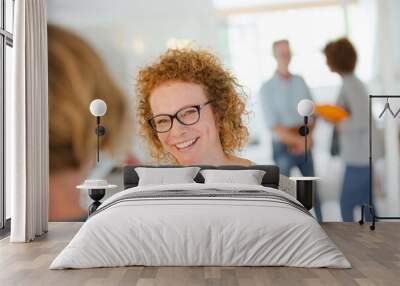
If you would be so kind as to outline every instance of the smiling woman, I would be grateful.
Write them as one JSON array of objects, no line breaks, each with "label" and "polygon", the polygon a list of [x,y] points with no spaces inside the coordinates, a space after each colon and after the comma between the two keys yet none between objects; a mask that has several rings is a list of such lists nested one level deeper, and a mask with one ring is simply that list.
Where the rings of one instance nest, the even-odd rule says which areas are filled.
[{"label": "smiling woman", "polygon": [[140,70],[137,82],[138,104],[138,111],[141,134],[146,140],[149,145],[152,157],[158,162],[164,160],[183,165],[207,164],[214,165],[250,165],[251,161],[235,156],[235,152],[244,147],[248,138],[248,131],[245,125],[243,116],[247,115],[241,87],[230,73],[224,69],[218,59],[209,52],[189,49],[170,49],[165,52],[157,62]]}]

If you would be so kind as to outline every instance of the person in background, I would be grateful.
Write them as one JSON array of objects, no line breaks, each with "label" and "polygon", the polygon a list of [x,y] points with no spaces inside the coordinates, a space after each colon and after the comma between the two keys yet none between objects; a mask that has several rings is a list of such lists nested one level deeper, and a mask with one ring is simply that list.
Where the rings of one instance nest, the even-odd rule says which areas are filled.
[{"label": "person in background", "polygon": [[[351,42],[345,38],[342,38],[328,43],[323,50],[326,57],[327,64],[331,71],[337,73],[341,78],[342,84],[336,104],[345,109],[350,115],[347,119],[337,124],[336,126],[339,133],[339,145],[340,155],[345,164],[345,170],[340,201],[340,205],[343,221],[348,222],[354,221],[353,211],[356,206],[360,206],[365,203],[368,203],[369,186],[369,135],[368,94],[364,85],[356,76],[354,72],[357,61],[357,53]],[[371,220],[370,212],[366,212],[366,219]]]},{"label": "person in background", "polygon": [[[272,132],[273,159],[280,169],[281,174],[289,177],[293,168],[297,167],[303,176],[314,176],[314,170],[313,159],[311,150],[312,146],[312,133],[314,122],[312,119],[309,126],[310,132],[307,139],[310,144],[308,144],[309,149],[307,162],[305,161],[304,150],[304,138],[299,134],[298,130],[304,123],[304,119],[297,113],[297,105],[303,99],[312,99],[309,89],[302,77],[298,75],[291,74],[289,70],[289,66],[291,59],[291,52],[288,40],[280,40],[273,43],[273,55],[277,63],[277,68],[275,73],[272,78],[263,84],[260,91],[262,106],[267,123]],[[318,220],[322,222],[322,216],[318,194],[316,191],[314,210]]]},{"label": "person in background", "polygon": [[79,199],[80,194],[76,187],[86,179],[95,162],[96,142],[95,128],[96,120],[89,111],[90,102],[98,97],[107,103],[107,113],[102,119],[102,125],[106,127],[107,133],[101,140],[101,149],[113,156],[124,156],[130,146],[129,126],[131,121],[128,116],[129,106],[127,98],[112,80],[106,68],[99,57],[89,45],[78,36],[60,27],[48,25],[48,65],[49,97],[49,161],[49,221],[79,221],[86,217],[87,211],[81,208]]}]

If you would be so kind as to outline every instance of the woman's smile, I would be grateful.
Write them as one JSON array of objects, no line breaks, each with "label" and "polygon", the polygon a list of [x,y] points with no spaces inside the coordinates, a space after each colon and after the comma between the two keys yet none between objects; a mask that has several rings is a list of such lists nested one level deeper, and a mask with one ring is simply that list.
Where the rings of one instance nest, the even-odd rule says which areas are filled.
[{"label": "woman's smile", "polygon": [[180,151],[186,151],[191,149],[196,143],[200,137],[198,137],[188,140],[175,144],[173,145]]}]

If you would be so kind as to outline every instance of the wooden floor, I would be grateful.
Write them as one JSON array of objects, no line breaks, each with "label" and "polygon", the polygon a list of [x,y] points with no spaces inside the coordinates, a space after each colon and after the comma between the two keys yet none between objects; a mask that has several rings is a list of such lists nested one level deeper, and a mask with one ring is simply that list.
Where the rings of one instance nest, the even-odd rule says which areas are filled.
[{"label": "wooden floor", "polygon": [[240,285],[349,285],[400,285],[400,222],[379,222],[375,231],[370,231],[367,225],[361,226],[351,223],[324,223],[323,227],[332,239],[344,253],[354,267],[348,270],[336,269],[314,269],[279,267],[131,267],[76,270],[48,270],[49,264],[68,242],[80,227],[82,223],[50,223],[49,233],[36,241],[26,244],[10,244],[7,237],[0,241],[0,286],[35,285],[138,285],[142,286],[163,285],[171,286],[188,285],[225,285],[229,286]]}]

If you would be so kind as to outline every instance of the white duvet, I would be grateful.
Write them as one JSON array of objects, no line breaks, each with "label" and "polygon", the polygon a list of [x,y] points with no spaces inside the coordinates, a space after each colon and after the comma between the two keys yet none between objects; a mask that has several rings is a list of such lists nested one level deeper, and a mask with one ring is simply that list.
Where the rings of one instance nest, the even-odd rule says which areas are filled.
[{"label": "white duvet", "polygon": [[135,192],[179,190],[204,191],[211,189],[221,191],[246,191],[257,190],[280,196],[298,203],[293,197],[277,189],[251,185],[215,184],[193,184],[135,187],[119,193],[109,198],[99,207],[104,209],[91,217],[81,228],[72,240],[50,265],[50,269],[108,267],[134,265],[157,266],[278,266],[351,268],[350,264],[313,217],[291,205],[272,200],[270,201],[257,198],[237,198],[233,197],[219,198],[207,197],[157,198],[121,201],[113,204],[117,199]]}]

